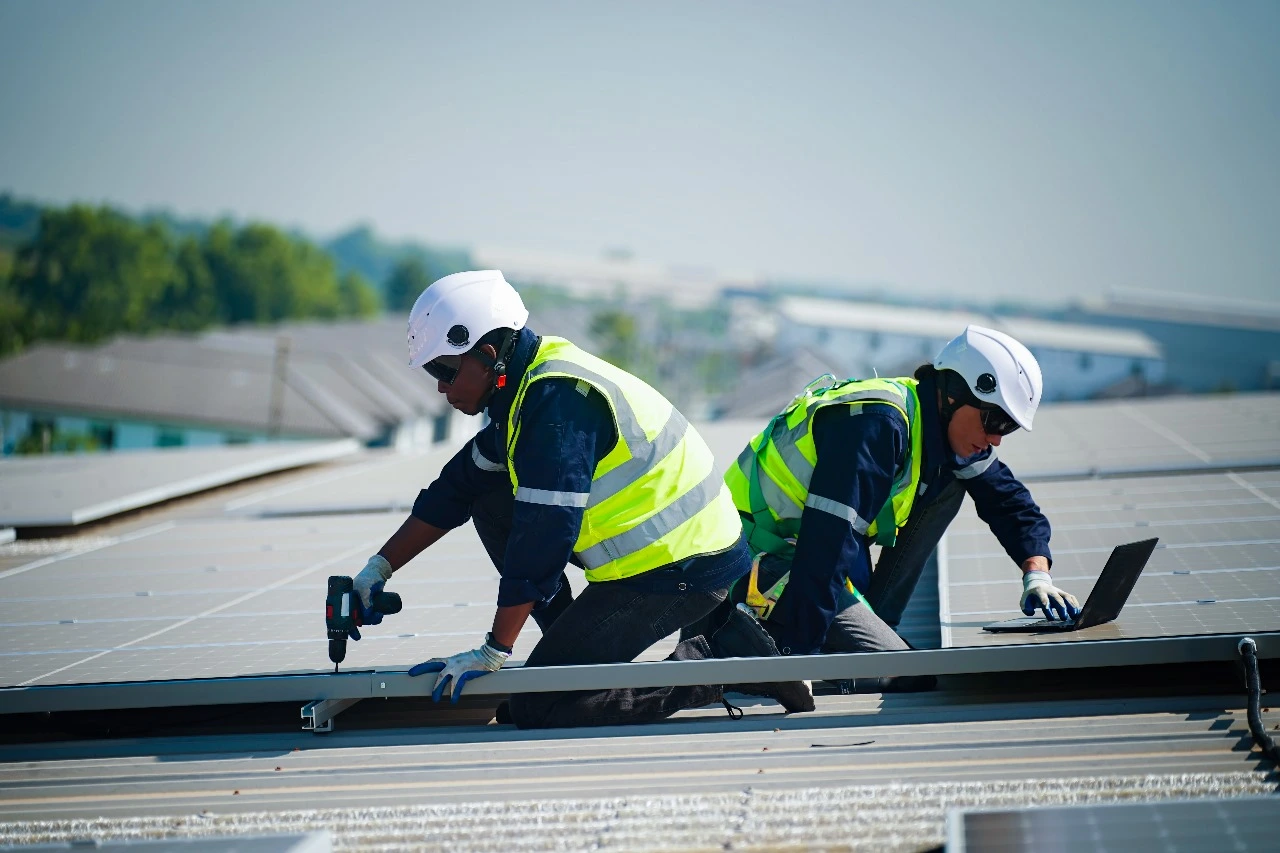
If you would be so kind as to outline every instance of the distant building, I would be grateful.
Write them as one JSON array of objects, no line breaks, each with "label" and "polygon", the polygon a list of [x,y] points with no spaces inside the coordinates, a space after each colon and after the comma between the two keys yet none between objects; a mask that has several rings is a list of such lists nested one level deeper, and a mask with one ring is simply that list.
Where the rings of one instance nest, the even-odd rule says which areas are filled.
[{"label": "distant building", "polygon": [[1280,305],[1260,303],[1250,303],[1218,297],[1201,297],[1118,290],[1107,298],[1087,302],[1068,311],[1067,319],[1112,327],[1121,326],[1138,330],[1159,342],[1166,357],[1166,381],[1180,389],[1195,392],[1270,390],[1280,388]]},{"label": "distant building", "polygon": [[0,446],[7,455],[24,439],[37,442],[62,437],[88,438],[100,449],[220,445],[278,440],[352,437],[369,446],[425,447],[474,430],[478,423],[452,410],[427,377],[407,368],[404,351],[404,317],[390,317],[372,321],[300,322],[271,327],[232,328],[195,335],[166,335],[148,338],[123,337],[97,347],[44,343],[0,362]]},{"label": "distant building", "polygon": [[1045,374],[1045,400],[1081,400],[1109,394],[1109,390],[1121,383],[1139,393],[1164,381],[1164,361],[1160,345],[1142,332],[1124,329],[876,303],[788,296],[775,303],[776,335],[772,345],[779,354],[802,348],[816,349],[840,368],[840,373],[850,377],[910,375],[920,364],[930,361],[943,345],[972,323],[1007,332],[1024,343],[1036,355]]},{"label": "distant building", "polygon": [[1028,347],[1036,357],[1044,373],[1046,401],[1081,400],[1113,395],[1112,390],[1123,386],[1136,396],[1163,384],[1166,367],[1159,343],[1137,330],[1001,316],[993,319],[992,326],[1008,333]]}]

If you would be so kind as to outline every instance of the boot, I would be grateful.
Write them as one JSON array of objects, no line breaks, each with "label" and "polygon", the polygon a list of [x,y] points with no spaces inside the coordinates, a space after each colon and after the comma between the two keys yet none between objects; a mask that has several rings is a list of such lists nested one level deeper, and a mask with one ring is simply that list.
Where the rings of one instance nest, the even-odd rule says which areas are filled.
[{"label": "boot", "polygon": [[[709,638],[710,649],[717,658],[752,657],[772,657],[781,655],[773,639],[750,611],[740,606],[733,609],[724,625]],[[723,686],[726,692],[735,692],[772,698],[779,702],[788,713],[814,711],[815,705],[809,683],[804,681],[731,684]]]}]

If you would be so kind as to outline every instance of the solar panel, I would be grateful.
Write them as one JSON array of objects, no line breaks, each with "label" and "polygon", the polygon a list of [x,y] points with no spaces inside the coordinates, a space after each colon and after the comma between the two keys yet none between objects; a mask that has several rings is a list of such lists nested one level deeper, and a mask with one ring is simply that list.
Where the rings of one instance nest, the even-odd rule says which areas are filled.
[{"label": "solar panel", "polygon": [[[378,514],[295,519],[231,520],[157,525],[140,535],[85,553],[71,553],[29,571],[19,567],[0,576],[0,686],[179,679],[330,670],[321,614],[327,575],[355,573],[399,524],[401,515]],[[392,586],[405,598],[405,610],[366,631],[363,641],[349,644],[346,667],[397,667],[468,647],[483,637],[491,622],[498,577],[470,525],[453,532],[397,575]],[[522,635],[517,655],[525,655],[539,636],[535,626]]]},{"label": "solar panel", "polygon": [[942,587],[944,644],[952,646],[1060,642],[1280,630],[1280,503],[1264,491],[1280,482],[1280,471],[1261,471],[1245,473],[1192,474],[1035,484],[1032,492],[1053,526],[1053,576],[1057,584],[1084,601],[1113,546],[1157,535],[1161,541],[1116,622],[1072,633],[1000,636],[984,633],[981,626],[1014,615],[1021,589],[1019,572],[968,503],[947,534]]},{"label": "solar panel", "polygon": [[1280,393],[1222,395],[1044,405],[1037,416],[1034,432],[1012,435],[999,449],[999,456],[1023,479],[1037,478],[1280,465]]},{"label": "solar panel", "polygon": [[226,511],[236,515],[271,516],[388,511],[409,511],[420,491],[433,481],[443,466],[456,453],[457,445],[421,452],[372,451],[342,463],[329,466],[282,484],[271,485],[236,498],[225,505]]},{"label": "solar panel", "polygon": [[350,440],[331,442],[294,442],[207,448],[180,448],[78,455],[44,456],[0,460],[0,526],[16,527],[73,526],[255,476],[330,460],[358,451],[359,444]]},{"label": "solar panel", "polygon": [[998,811],[954,810],[947,814],[947,853],[971,851],[1039,851],[1045,849],[1047,839],[1069,839],[1070,848],[1110,853],[1218,853],[1222,851],[1266,851],[1275,849],[1275,829],[1280,823],[1280,800],[1274,797],[1248,797],[1244,798],[1188,800],[1135,803],[1115,803],[1049,807],[1039,804],[1033,807]]}]

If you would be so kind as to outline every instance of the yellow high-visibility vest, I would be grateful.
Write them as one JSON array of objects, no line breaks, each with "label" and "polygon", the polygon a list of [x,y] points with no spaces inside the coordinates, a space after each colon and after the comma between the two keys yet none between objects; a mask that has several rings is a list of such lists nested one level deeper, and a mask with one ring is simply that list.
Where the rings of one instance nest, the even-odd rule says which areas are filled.
[{"label": "yellow high-visibility vest", "polygon": [[[922,452],[922,427],[916,379],[907,378],[848,380],[825,387],[808,386],[747,445],[725,477],[743,521],[744,532],[753,551],[788,557],[794,555],[795,539],[800,533],[800,519],[806,505],[846,518],[856,532],[885,545],[893,545],[898,530],[906,524],[919,487]],[[910,434],[902,459],[897,460],[896,474],[890,497],[874,518],[861,518],[853,508],[826,497],[809,494],[809,486],[818,460],[813,435],[814,416],[823,408],[833,405],[848,406],[853,415],[867,405],[890,406],[903,416]]]},{"label": "yellow high-visibility vest", "polygon": [[[586,568],[586,579],[592,582],[616,580],[733,546],[741,533],[741,525],[726,485],[716,472],[713,455],[701,437],[676,408],[647,383],[582,350],[565,339],[545,336],[515,393],[508,420],[506,454],[509,474],[517,501],[584,508],[583,520],[574,550]],[[569,493],[521,487],[511,458],[521,430],[520,410],[532,383],[552,378],[576,379],[583,394],[595,388],[609,404],[618,438],[616,445],[596,466],[589,493]]]}]

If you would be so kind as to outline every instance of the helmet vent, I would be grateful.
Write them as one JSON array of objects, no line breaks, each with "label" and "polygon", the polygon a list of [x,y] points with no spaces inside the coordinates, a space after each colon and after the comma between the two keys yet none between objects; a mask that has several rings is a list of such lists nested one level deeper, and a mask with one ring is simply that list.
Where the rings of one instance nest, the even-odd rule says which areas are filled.
[{"label": "helmet vent", "polygon": [[459,324],[451,327],[447,334],[447,341],[452,347],[460,348],[468,345],[469,341],[469,331],[466,326]]}]

